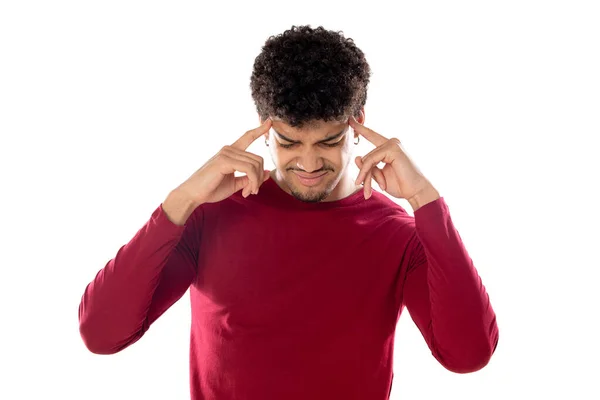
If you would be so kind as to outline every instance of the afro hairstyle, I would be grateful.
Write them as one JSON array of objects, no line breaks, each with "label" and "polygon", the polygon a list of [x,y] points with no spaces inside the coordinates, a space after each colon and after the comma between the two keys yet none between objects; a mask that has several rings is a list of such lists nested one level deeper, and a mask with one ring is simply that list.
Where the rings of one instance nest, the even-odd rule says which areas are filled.
[{"label": "afro hairstyle", "polygon": [[358,116],[361,108],[365,105],[371,71],[364,54],[355,44],[353,39],[344,37],[343,32],[328,31],[321,26],[313,29],[308,25],[294,26],[282,33],[267,39],[260,54],[255,59],[250,83],[251,93],[258,113],[262,120],[271,117],[277,117],[290,126],[300,129],[311,126],[319,120],[342,122],[351,115]]}]

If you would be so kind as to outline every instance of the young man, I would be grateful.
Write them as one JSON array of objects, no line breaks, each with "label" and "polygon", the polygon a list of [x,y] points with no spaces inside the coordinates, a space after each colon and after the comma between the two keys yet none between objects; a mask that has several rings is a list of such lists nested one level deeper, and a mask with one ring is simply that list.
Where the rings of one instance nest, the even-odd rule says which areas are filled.
[{"label": "young man", "polygon": [[[122,247],[86,288],[79,307],[80,333],[90,352],[112,355],[137,341],[161,315],[190,289],[192,317],[190,352],[191,399],[351,399],[388,399],[392,383],[393,350],[396,322],[406,306],[435,358],[450,371],[461,373],[477,371],[487,365],[498,343],[497,321],[484,286],[454,226],[444,199],[405,154],[397,138],[389,138],[365,127],[364,109],[370,70],[363,53],[339,33],[301,25],[268,40],[255,62],[250,88],[262,124],[225,147],[168,195],[135,236]],[[357,178],[348,174],[354,144],[362,136],[376,146],[372,152],[354,160],[361,171]],[[264,137],[277,169],[264,171],[262,158],[245,150],[254,140]],[[372,178],[392,197],[407,199],[414,212],[414,218],[385,195],[371,189]],[[246,175],[233,176],[236,170]]]}]

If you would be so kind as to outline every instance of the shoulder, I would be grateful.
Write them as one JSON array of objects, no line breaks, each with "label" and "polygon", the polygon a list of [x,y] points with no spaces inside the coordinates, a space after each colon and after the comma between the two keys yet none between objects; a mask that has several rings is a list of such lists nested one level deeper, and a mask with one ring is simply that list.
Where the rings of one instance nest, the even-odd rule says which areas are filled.
[{"label": "shoulder", "polygon": [[370,215],[380,223],[382,228],[385,227],[397,232],[403,232],[403,235],[413,233],[415,229],[415,218],[399,203],[398,199],[392,199],[387,195],[374,189],[373,194],[368,200],[365,200],[363,211],[364,215]]}]

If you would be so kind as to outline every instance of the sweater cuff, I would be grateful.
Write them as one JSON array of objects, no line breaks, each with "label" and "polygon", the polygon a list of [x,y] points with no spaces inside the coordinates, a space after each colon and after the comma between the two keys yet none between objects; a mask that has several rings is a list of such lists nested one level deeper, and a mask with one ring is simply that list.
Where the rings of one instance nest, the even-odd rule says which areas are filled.
[{"label": "sweater cuff", "polygon": [[446,221],[450,219],[450,214],[448,206],[443,197],[441,197],[433,201],[422,206],[414,212],[414,216],[417,233],[424,234],[430,231],[439,232],[439,227],[446,225]]},{"label": "sweater cuff", "polygon": [[439,218],[439,214],[448,214],[449,210],[446,202],[443,196],[439,198],[430,202],[418,208],[414,213],[415,219],[422,219]]}]

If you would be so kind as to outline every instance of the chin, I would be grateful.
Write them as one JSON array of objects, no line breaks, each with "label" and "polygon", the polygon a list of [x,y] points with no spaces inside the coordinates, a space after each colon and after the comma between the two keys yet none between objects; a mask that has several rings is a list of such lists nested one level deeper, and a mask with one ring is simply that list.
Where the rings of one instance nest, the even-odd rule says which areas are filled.
[{"label": "chin", "polygon": [[300,192],[292,189],[291,193],[295,198],[301,201],[309,203],[316,203],[321,202],[328,197],[330,193],[322,191],[314,192],[315,191]]},{"label": "chin", "polygon": [[305,186],[289,180],[296,179],[291,177],[286,180],[291,193],[295,198],[304,202],[313,203],[320,202],[326,199],[332,192],[335,187],[336,178],[326,180],[315,186]]}]

